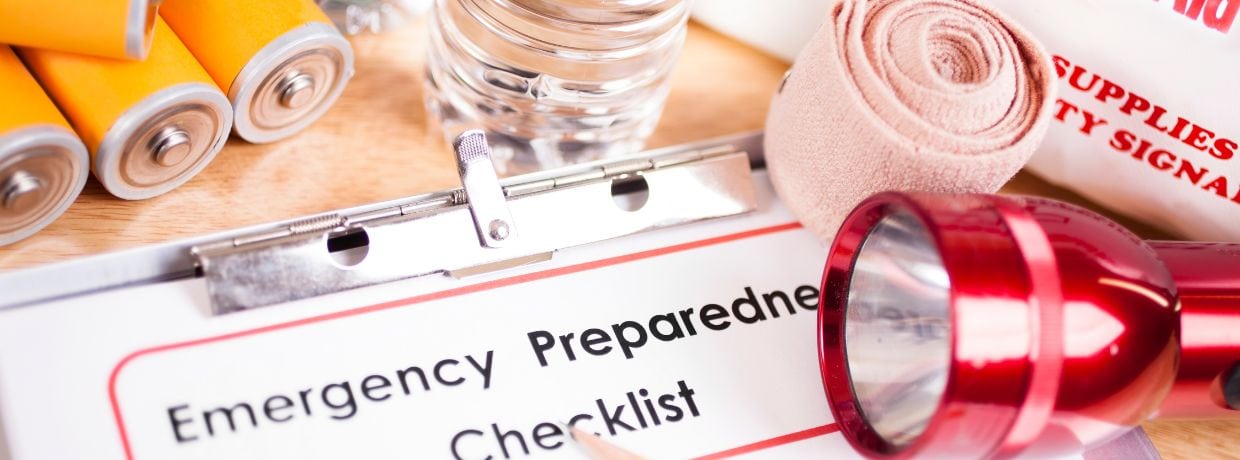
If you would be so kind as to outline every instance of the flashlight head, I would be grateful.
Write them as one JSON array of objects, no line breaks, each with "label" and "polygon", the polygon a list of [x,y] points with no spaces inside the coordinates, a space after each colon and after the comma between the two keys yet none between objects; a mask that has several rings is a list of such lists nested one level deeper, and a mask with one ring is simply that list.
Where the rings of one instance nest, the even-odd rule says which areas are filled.
[{"label": "flashlight head", "polygon": [[981,195],[911,194],[888,192],[869,197],[846,218],[832,245],[824,274],[819,318],[820,364],[831,409],[847,440],[862,453],[873,458],[939,457],[980,458],[1070,453],[1117,436],[1151,415],[1174,381],[1178,345],[1175,288],[1170,276],[1149,247],[1119,225],[1084,209],[1046,199]]}]

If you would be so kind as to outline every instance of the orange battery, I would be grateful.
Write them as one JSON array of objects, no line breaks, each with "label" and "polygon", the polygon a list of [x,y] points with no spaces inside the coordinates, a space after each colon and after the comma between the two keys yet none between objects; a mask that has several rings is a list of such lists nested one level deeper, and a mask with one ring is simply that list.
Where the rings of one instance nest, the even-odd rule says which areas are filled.
[{"label": "orange battery", "polygon": [[0,42],[21,46],[52,49],[106,57],[141,60],[145,58],[150,45],[159,0],[0,0]]},{"label": "orange battery", "polygon": [[123,199],[145,199],[165,193],[189,180],[206,166],[224,145],[232,122],[232,112],[227,99],[167,25],[157,20],[152,48],[146,61],[121,61],[43,49],[19,48],[19,53],[35,76],[66,115],[90,151],[93,173],[109,192]]},{"label": "orange battery", "polygon": [[353,52],[347,41],[312,0],[275,0],[253,1],[218,0],[168,0],[161,6],[160,13],[229,98],[234,108],[235,131],[242,139],[258,143],[275,141],[296,134],[323,115],[339,96],[353,72]]},{"label": "orange battery", "polygon": [[29,236],[50,224],[66,210],[83,189],[88,172],[89,159],[85,147],[53,103],[8,46],[0,45],[0,106],[0,245],[9,244]]}]

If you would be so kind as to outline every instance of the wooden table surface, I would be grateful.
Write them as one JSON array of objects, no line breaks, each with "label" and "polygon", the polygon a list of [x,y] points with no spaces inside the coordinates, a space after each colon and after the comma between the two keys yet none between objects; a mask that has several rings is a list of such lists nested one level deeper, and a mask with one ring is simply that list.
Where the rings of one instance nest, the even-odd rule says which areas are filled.
[{"label": "wooden table surface", "polygon": [[[437,129],[428,121],[422,104],[423,24],[416,23],[384,35],[353,38],[357,73],[335,107],[307,131],[289,140],[265,145],[252,145],[233,139],[203,173],[173,192],[145,201],[124,201],[109,196],[93,178],[78,201],[58,221],[26,241],[0,248],[0,270],[20,268],[362,204],[457,186],[455,164]],[[788,65],[693,23],[681,62],[673,77],[673,88],[659,127],[647,145],[657,147],[762,128],[769,100]],[[1234,458],[1240,455],[1240,422],[1210,421],[1161,421],[1144,424],[1148,434],[1165,458]],[[1022,172],[1005,191],[1052,196],[1094,207],[1079,197]],[[1157,232],[1125,220],[1147,236],[1157,236]]]}]

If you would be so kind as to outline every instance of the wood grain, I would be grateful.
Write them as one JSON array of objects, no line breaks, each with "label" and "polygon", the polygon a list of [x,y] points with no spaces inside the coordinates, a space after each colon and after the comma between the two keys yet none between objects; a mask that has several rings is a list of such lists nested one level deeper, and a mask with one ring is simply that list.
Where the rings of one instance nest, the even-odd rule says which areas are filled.
[{"label": "wood grain", "polygon": [[[232,139],[210,167],[183,187],[160,197],[144,201],[125,201],[111,197],[92,178],[83,194],[61,219],[30,239],[0,249],[0,269],[14,269],[314,213],[452,187],[457,183],[455,166],[440,135],[426,117],[422,104],[423,24],[416,23],[386,35],[355,37],[357,74],[336,105],[309,130],[287,141],[258,146]],[[673,87],[660,125],[648,144],[655,147],[762,128],[770,98],[787,68],[784,63],[699,26],[692,24],[684,54],[673,76]],[[1147,431],[1165,457],[1173,459],[1234,458],[1240,455],[1240,422],[1159,422],[1146,423]],[[1023,172],[1005,190],[1009,192],[1045,195],[1076,202],[1099,209],[1077,196]],[[1146,236],[1165,236],[1147,227],[1122,219]]]}]

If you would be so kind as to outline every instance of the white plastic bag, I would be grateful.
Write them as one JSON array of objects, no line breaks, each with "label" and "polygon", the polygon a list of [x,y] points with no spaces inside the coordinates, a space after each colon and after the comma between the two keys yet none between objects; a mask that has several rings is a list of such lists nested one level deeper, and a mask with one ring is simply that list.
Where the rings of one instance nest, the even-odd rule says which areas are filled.
[{"label": "white plastic bag", "polygon": [[1054,56],[1061,83],[1055,118],[1047,138],[1027,168],[1047,180],[1072,189],[1097,202],[1185,237],[1209,240],[1240,241],[1240,101],[1240,0],[1050,0],[989,0],[1032,32]]}]

